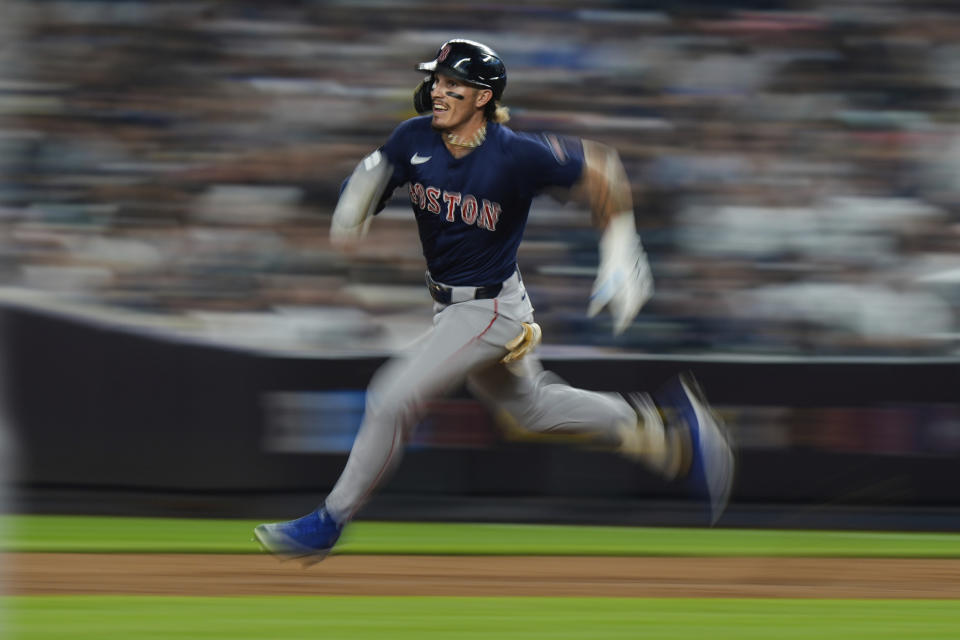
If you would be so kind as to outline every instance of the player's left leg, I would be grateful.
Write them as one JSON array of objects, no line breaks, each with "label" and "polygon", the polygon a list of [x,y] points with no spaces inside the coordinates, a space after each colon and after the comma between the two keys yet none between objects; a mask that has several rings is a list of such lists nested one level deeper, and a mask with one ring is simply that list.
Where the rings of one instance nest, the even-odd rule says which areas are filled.
[{"label": "player's left leg", "polygon": [[632,394],[626,397],[616,393],[597,392],[573,387],[551,372],[544,370],[535,356],[528,356],[508,365],[498,363],[473,372],[467,378],[468,389],[479,399],[484,402],[508,431],[547,435],[558,439],[563,438],[584,446],[615,450],[629,458],[640,461],[653,470],[669,478],[676,477],[683,463],[684,450],[679,440],[680,434],[667,429],[658,409],[648,394]]},{"label": "player's left leg", "polygon": [[710,522],[714,523],[725,510],[732,490],[735,462],[730,435],[719,416],[713,411],[692,374],[682,374],[667,384],[656,401],[648,394],[640,393],[623,396],[574,388],[549,372],[544,371],[535,357],[528,357],[509,365],[496,364],[474,372],[467,378],[470,390],[487,405],[507,428],[520,429],[539,434],[572,436],[584,445],[614,448],[627,457],[639,460],[667,479],[683,478],[693,493],[705,501]]}]

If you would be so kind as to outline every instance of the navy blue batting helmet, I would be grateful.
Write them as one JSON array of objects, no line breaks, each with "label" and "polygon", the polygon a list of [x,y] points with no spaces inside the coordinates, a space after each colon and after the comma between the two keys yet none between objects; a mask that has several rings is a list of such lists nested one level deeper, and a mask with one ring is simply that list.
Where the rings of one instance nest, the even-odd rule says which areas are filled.
[{"label": "navy blue batting helmet", "polygon": [[494,100],[500,100],[506,84],[506,69],[499,55],[489,47],[474,41],[459,38],[449,40],[440,47],[434,60],[418,64],[417,69],[431,74],[438,71],[459,79],[471,85],[492,90]]}]

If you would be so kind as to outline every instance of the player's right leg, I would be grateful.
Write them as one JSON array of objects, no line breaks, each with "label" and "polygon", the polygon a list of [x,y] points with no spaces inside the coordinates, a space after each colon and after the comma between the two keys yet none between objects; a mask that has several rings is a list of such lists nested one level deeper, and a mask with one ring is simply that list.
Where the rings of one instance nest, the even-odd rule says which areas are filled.
[{"label": "player's right leg", "polygon": [[450,306],[436,316],[433,330],[402,356],[390,361],[377,372],[368,390],[364,417],[343,472],[319,509],[295,520],[258,526],[254,534],[265,549],[281,557],[298,558],[308,564],[321,560],[336,543],[344,527],[399,464],[407,441],[430,399],[441,396],[463,383],[468,371],[498,361],[504,354],[503,344],[515,333],[515,326],[500,315],[494,300],[478,300]]},{"label": "player's right leg", "polygon": [[325,559],[339,538],[342,531],[342,525],[334,520],[325,507],[321,507],[300,518],[289,521],[258,525],[254,530],[254,535],[261,546],[267,551],[279,557],[300,560],[305,567]]}]

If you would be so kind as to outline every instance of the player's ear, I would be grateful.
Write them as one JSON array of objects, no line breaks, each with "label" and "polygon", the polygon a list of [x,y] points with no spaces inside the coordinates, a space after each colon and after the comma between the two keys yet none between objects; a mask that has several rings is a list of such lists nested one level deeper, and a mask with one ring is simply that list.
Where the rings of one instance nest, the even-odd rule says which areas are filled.
[{"label": "player's ear", "polygon": [[475,105],[477,108],[481,108],[485,106],[492,98],[493,94],[491,90],[487,89],[482,89],[477,92],[475,99]]}]

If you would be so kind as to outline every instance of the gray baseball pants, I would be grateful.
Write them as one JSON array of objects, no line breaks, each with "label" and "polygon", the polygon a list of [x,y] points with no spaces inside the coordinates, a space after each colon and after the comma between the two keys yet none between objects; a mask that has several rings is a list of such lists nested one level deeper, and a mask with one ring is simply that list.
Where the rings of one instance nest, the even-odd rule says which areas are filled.
[{"label": "gray baseball pants", "polygon": [[[386,363],[375,375],[368,390],[364,417],[344,470],[325,502],[327,510],[342,525],[349,521],[397,465],[414,426],[420,422],[427,401],[443,396],[464,385],[495,414],[506,414],[514,424],[536,433],[581,435],[593,445],[617,447],[623,426],[636,424],[636,412],[619,394],[595,392],[574,388],[545,372],[534,354],[506,366],[499,361],[507,352],[504,345],[522,332],[521,322],[533,322],[533,308],[518,272],[505,282],[496,299],[469,299],[444,305],[436,303],[432,329],[415,343],[410,350]],[[472,288],[454,287],[453,300],[471,297]]]}]

